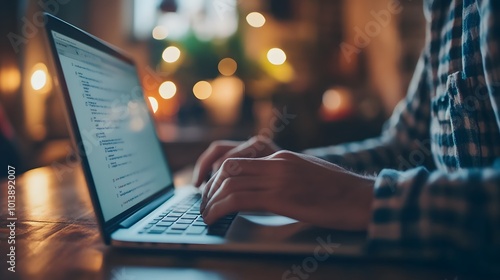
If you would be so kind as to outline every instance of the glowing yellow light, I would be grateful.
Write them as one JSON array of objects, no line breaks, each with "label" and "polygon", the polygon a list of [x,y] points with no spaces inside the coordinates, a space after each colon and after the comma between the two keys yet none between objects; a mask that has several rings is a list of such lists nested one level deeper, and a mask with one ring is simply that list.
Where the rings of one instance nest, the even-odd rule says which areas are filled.
[{"label": "glowing yellow light", "polygon": [[[26,186],[30,186],[29,188],[30,190],[21,194],[24,196],[24,201],[27,208],[24,213],[26,217],[31,218],[40,214],[38,209],[54,210],[55,206],[51,201],[53,197],[49,195],[49,189],[52,185],[52,178],[50,177],[50,173],[43,169],[33,169],[23,174],[23,178]],[[62,170],[68,170],[72,171],[72,167],[65,165],[61,165]]]},{"label": "glowing yellow light", "polygon": [[45,71],[41,70],[38,70],[34,71],[31,77],[31,85],[34,90],[39,90],[43,88],[46,85],[47,81],[47,75]]},{"label": "glowing yellow light", "polygon": [[269,62],[267,58],[268,57],[263,56],[259,62],[259,63],[264,71],[271,77],[272,77],[278,81],[284,83],[288,83],[294,80],[295,76],[295,71],[291,64],[289,62],[285,61],[283,64],[279,65],[274,65],[270,63]]},{"label": "glowing yellow light", "polygon": [[171,47],[168,47],[163,51],[162,56],[163,60],[168,63],[172,63],[177,61],[180,58],[181,52],[178,47],[173,46],[169,46]]},{"label": "glowing yellow light", "polygon": [[281,65],[285,62],[287,57],[286,56],[285,52],[281,49],[277,48],[273,48],[269,50],[267,54],[267,57],[270,63],[276,65]]},{"label": "glowing yellow light", "polygon": [[322,100],[323,106],[327,109],[331,111],[336,111],[341,108],[342,102],[342,97],[340,93],[336,90],[331,89],[326,91],[323,95]]},{"label": "glowing yellow light", "polygon": [[261,27],[265,24],[266,20],[264,16],[260,13],[256,12],[252,12],[247,15],[246,19],[249,25],[256,28],[260,28]]},{"label": "glowing yellow light", "polygon": [[170,99],[175,96],[176,92],[177,89],[175,84],[174,83],[170,81],[166,81],[161,84],[159,88],[159,92],[160,96],[164,99]]},{"label": "glowing yellow light", "polygon": [[168,29],[164,26],[158,25],[160,26],[156,26],[152,31],[152,37],[157,40],[162,40],[166,38],[167,38],[168,34]]},{"label": "glowing yellow light", "polygon": [[230,76],[234,74],[236,72],[237,68],[237,64],[235,60],[231,58],[225,58],[221,60],[218,65],[218,69],[221,74],[225,76]]},{"label": "glowing yellow light", "polygon": [[193,92],[196,98],[202,100],[206,99],[210,97],[212,93],[212,87],[209,82],[205,81],[200,81],[196,83],[193,88]]},{"label": "glowing yellow light", "polygon": [[221,125],[233,125],[239,120],[240,112],[241,114],[240,106],[244,96],[244,84],[242,80],[234,76],[224,77],[226,76],[220,76],[211,81],[212,91],[210,98],[202,100],[204,108],[207,110],[209,116],[214,123]]},{"label": "glowing yellow light", "polygon": [[156,98],[152,97],[148,97],[150,103],[154,114],[155,113],[156,113],[159,107],[159,104]]},{"label": "glowing yellow light", "polygon": [[21,77],[20,72],[18,68],[14,66],[9,66],[11,67],[0,68],[0,91],[2,92],[9,93],[13,93],[18,90],[19,87],[21,82]]}]

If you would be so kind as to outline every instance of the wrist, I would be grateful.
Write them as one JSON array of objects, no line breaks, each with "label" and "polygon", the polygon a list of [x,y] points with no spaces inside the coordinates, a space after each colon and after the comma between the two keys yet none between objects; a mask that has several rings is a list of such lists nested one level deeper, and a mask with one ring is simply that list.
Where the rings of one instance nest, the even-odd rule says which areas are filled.
[{"label": "wrist", "polygon": [[359,204],[360,210],[360,225],[365,231],[371,222],[372,214],[372,206],[374,197],[373,192],[374,194],[375,178],[365,178],[364,183],[360,187],[360,206]]},{"label": "wrist", "polygon": [[367,230],[369,225],[371,221],[372,213],[373,194],[373,190],[375,183],[375,178],[367,177],[360,177],[359,180],[356,180],[356,185],[352,187],[352,197],[345,202],[352,204],[347,208],[352,210],[352,219],[351,230]]}]

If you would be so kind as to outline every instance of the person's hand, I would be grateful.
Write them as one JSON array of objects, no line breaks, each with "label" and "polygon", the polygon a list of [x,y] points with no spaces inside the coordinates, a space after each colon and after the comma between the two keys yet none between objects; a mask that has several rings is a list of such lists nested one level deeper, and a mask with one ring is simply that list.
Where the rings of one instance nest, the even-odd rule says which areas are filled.
[{"label": "person's hand", "polygon": [[193,184],[196,186],[200,186],[211,172],[217,171],[225,160],[229,158],[254,158],[267,156],[279,150],[279,147],[268,138],[263,136],[255,136],[245,142],[229,141],[214,141],[209,147],[198,159],[194,169],[193,178]]},{"label": "person's hand", "polygon": [[265,211],[289,217],[315,225],[343,230],[366,230],[370,219],[372,195],[374,183],[374,178],[364,177],[348,171],[338,166],[312,156],[285,151],[281,151],[264,158],[230,158],[225,160],[218,172],[207,182],[203,191],[203,198],[201,206],[201,211],[205,221],[209,225],[228,214],[241,211]]}]

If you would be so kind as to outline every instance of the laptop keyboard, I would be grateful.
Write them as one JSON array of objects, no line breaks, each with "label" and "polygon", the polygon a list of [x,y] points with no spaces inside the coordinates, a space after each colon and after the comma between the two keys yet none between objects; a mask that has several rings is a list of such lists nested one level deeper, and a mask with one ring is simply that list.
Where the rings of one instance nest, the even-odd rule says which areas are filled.
[{"label": "laptop keyboard", "polygon": [[237,214],[231,214],[224,217],[211,226],[205,224],[199,210],[201,202],[201,194],[195,194],[187,197],[169,209],[163,212],[149,222],[144,228],[139,231],[140,234],[161,234],[180,235],[184,234],[189,235],[211,235],[224,236],[235,217]]}]

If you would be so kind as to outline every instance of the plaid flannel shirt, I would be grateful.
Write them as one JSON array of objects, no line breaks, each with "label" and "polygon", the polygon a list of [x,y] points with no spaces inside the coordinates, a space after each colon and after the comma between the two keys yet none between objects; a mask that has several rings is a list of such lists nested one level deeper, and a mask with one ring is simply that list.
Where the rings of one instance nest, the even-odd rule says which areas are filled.
[{"label": "plaid flannel shirt", "polygon": [[305,152],[360,172],[377,173],[372,210],[373,216],[368,231],[368,247],[371,252],[383,254],[402,254],[419,257],[435,257],[459,260],[494,260],[500,253],[500,164],[495,165],[495,160],[500,159],[500,0],[424,0],[424,10],[427,21],[426,43],[405,99],[399,104],[385,126],[382,135],[378,138],[337,146],[313,149]]}]

